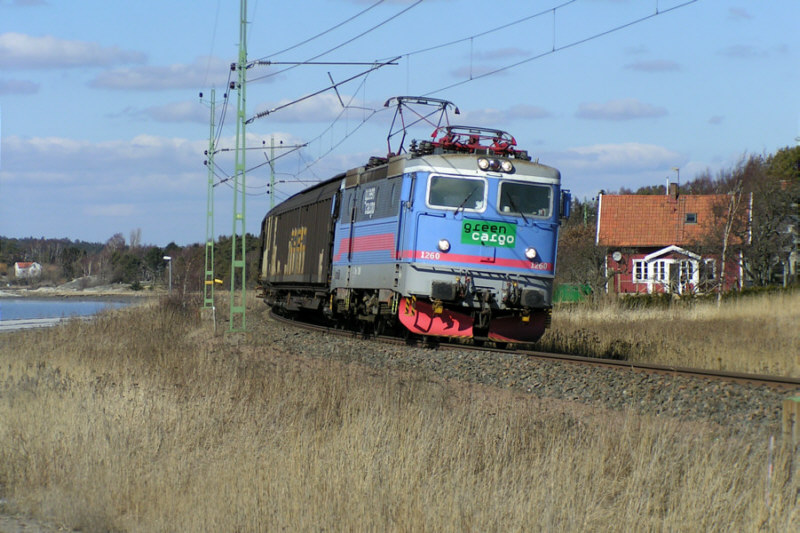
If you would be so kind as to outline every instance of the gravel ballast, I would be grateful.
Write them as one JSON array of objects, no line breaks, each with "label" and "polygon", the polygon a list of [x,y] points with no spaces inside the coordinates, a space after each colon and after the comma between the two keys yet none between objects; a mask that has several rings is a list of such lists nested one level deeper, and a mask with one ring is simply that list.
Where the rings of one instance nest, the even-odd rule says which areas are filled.
[{"label": "gravel ballast", "polygon": [[781,432],[782,403],[785,398],[798,395],[799,391],[781,391],[765,386],[642,372],[626,368],[618,369],[536,359],[521,353],[423,348],[385,344],[376,341],[300,329],[294,326],[269,321],[266,333],[269,342],[283,351],[299,355],[334,359],[381,369],[420,373],[432,379],[454,380],[513,390],[543,398],[578,402],[607,409],[632,411],[639,414],[670,417],[682,420],[709,421],[734,430],[777,435]]}]

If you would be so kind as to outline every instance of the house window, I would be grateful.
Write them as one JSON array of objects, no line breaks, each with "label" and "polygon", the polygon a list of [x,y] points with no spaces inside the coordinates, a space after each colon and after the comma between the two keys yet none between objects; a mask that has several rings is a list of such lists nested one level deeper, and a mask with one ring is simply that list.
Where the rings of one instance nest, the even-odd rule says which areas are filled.
[{"label": "house window", "polygon": [[697,213],[686,213],[685,216],[685,223],[688,224],[696,224],[697,222]]},{"label": "house window", "polygon": [[692,281],[694,273],[694,262],[686,260],[680,262],[680,271],[681,281],[688,282]]},{"label": "house window", "polygon": [[701,266],[701,276],[704,280],[709,281],[716,279],[716,263],[715,259],[705,259]]},{"label": "house window", "polygon": [[647,282],[647,263],[643,260],[633,260],[633,283],[643,282]]},{"label": "house window", "polygon": [[667,270],[666,261],[661,260],[655,262],[651,264],[650,273],[653,279],[660,282],[666,282],[667,278]]}]

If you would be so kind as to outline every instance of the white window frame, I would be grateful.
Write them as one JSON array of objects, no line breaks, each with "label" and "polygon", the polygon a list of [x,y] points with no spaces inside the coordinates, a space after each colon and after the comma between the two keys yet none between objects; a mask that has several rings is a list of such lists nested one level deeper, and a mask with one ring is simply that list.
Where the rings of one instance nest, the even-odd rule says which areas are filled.
[{"label": "white window frame", "polygon": [[683,259],[679,261],[680,267],[680,281],[683,283],[691,283],[695,282],[696,275],[698,270],[696,267],[698,263],[694,260],[688,259]]},{"label": "white window frame", "polygon": [[658,260],[650,263],[651,267],[649,269],[650,279],[656,282],[663,283],[667,283],[668,273],[668,267],[667,269],[668,261],[666,260]]},{"label": "white window frame", "polygon": [[705,267],[705,271],[707,276],[706,281],[716,281],[717,279],[716,263],[716,259],[712,258],[708,258],[703,260]]},{"label": "white window frame", "polygon": [[648,283],[648,266],[647,262],[643,259],[632,259],[632,279],[633,283]]}]

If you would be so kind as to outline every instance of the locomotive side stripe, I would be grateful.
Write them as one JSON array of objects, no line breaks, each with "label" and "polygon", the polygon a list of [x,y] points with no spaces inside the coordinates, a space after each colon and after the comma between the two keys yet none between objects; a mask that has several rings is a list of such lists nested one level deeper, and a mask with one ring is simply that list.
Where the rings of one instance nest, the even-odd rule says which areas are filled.
[{"label": "locomotive side stripe", "polygon": [[522,260],[499,258],[490,259],[486,257],[470,255],[438,252],[420,251],[413,252],[408,250],[399,252],[402,259],[413,259],[429,261],[462,264],[470,264],[486,266],[495,266],[549,272],[553,272],[553,264],[548,262],[542,263],[533,262],[526,260]]},{"label": "locomotive side stripe", "polygon": [[[491,259],[483,256],[425,251],[419,250],[415,253],[409,250],[399,251],[397,259],[411,259],[444,263],[467,264],[482,266],[500,267],[547,272],[553,272],[553,264],[549,262],[533,262],[526,260],[499,258]],[[392,232],[374,235],[358,236],[352,239],[352,253],[386,251],[390,259],[394,257],[395,243],[395,236]],[[337,247],[337,251],[332,261],[337,262],[341,261],[343,256],[346,256],[351,245],[351,240],[348,236],[340,240]]]},{"label": "locomotive side stripe", "polygon": [[[358,236],[352,239],[352,253],[364,252],[387,251],[393,256],[395,247],[395,237],[394,232],[374,235]],[[348,236],[341,239],[338,246],[338,250],[333,259],[336,263],[341,260],[342,256],[347,254],[351,247],[351,240]]]}]

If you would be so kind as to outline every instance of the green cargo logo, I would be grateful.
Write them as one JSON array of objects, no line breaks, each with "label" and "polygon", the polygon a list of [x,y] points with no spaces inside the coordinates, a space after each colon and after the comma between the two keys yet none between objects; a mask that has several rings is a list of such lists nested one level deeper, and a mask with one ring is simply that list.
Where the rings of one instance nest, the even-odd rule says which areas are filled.
[{"label": "green cargo logo", "polygon": [[471,220],[463,220],[462,225],[461,243],[468,244],[514,248],[516,237],[516,225],[500,222],[487,222]]}]

